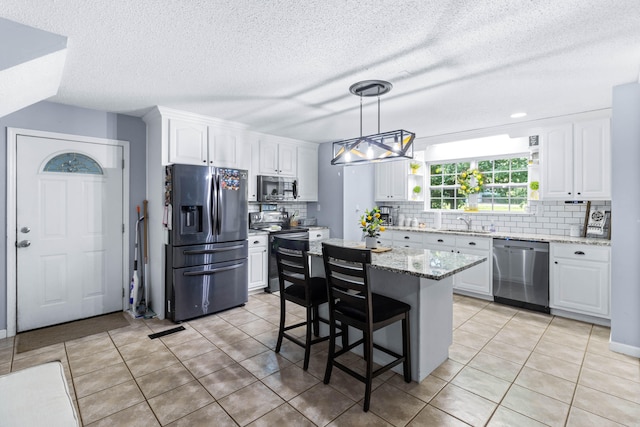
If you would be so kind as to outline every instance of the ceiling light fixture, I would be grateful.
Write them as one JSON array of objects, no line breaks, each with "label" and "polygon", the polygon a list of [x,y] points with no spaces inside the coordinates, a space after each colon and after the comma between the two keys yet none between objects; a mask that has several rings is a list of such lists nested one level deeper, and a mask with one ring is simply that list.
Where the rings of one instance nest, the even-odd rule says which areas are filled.
[{"label": "ceiling light fixture", "polygon": [[523,112],[519,112],[517,113],[511,114],[510,118],[521,118],[527,116],[527,113]]},{"label": "ceiling light fixture", "polygon": [[[353,84],[349,89],[351,93],[360,97],[360,137],[339,141],[333,143],[333,154],[332,165],[346,165],[394,160],[406,158],[413,159],[413,142],[416,134],[405,130],[398,130],[380,133],[380,96],[389,92],[392,87],[391,83],[379,80],[366,80]],[[362,136],[362,105],[364,96],[369,97],[378,96],[378,134]]]}]

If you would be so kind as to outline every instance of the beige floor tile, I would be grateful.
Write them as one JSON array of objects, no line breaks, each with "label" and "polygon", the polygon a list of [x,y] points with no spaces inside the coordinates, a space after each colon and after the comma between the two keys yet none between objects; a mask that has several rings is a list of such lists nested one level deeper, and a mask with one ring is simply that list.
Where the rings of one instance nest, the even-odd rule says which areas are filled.
[{"label": "beige floor tile", "polygon": [[144,401],[144,397],[138,388],[134,381],[129,381],[104,390],[103,390],[77,400],[83,424],[89,424],[116,413]]},{"label": "beige floor tile", "polygon": [[88,341],[84,341],[76,342],[72,341],[65,343],[68,360],[75,360],[92,355],[93,354],[116,348],[113,342],[107,333],[101,333],[98,338]]},{"label": "beige floor tile", "polygon": [[473,426],[482,426],[487,422],[497,405],[494,403],[475,394],[449,383],[429,404]]},{"label": "beige floor tile", "polygon": [[421,410],[419,414],[407,425],[410,427],[439,426],[437,427],[468,427],[468,424],[463,422],[456,418],[438,409],[431,405],[428,405]]},{"label": "beige floor tile", "polygon": [[502,330],[510,332],[518,333],[525,336],[538,339],[544,334],[547,328],[547,325],[542,325],[530,322],[522,318],[515,316],[510,319],[510,320],[503,328]]},{"label": "beige floor tile", "polygon": [[188,341],[173,345],[170,348],[171,352],[180,360],[186,360],[217,349],[217,347],[204,337],[200,337],[193,340]]},{"label": "beige floor tile", "polygon": [[260,342],[264,345],[272,350],[274,350],[276,346],[278,334],[278,330],[275,329],[270,331],[259,334],[253,337],[255,339]]},{"label": "beige floor tile", "polygon": [[176,363],[167,367],[136,378],[136,381],[147,399],[154,397],[193,381],[194,378],[188,370],[180,363]]},{"label": "beige floor tile", "polygon": [[597,325],[593,325],[590,337],[590,339],[595,339],[601,341],[603,341],[608,343],[610,341],[610,337],[611,331],[610,327],[603,326]]},{"label": "beige floor tile", "polygon": [[133,379],[127,367],[123,362],[118,364],[109,366],[84,375],[74,377],[73,380],[77,398],[81,398],[99,391],[106,389]]},{"label": "beige floor tile", "polygon": [[[64,343],[56,344],[29,351],[14,354],[14,362],[18,361],[25,358],[33,358],[37,356],[41,356],[47,354],[60,354],[62,358],[62,356],[66,356],[66,351]],[[19,334],[16,339],[16,343],[19,342]]]},{"label": "beige floor tile", "polygon": [[296,363],[304,359],[304,349],[298,345],[288,340],[284,340],[281,347],[279,354],[294,363]]},{"label": "beige floor tile", "polygon": [[263,306],[267,303],[252,295],[249,295],[248,301],[245,305],[244,308],[249,311],[252,311],[252,309]]},{"label": "beige floor tile", "polygon": [[186,384],[164,393],[148,400],[150,406],[162,425],[168,424],[214,402],[214,400],[201,384],[195,381]]},{"label": "beige floor tile", "polygon": [[168,319],[163,319],[154,318],[150,319],[143,319],[144,324],[155,333],[174,328],[176,327],[176,324],[172,322]]},{"label": "beige floor tile", "polygon": [[11,363],[13,359],[13,348],[11,347],[6,347],[4,348],[0,348],[0,364]]},{"label": "beige floor tile", "polygon": [[287,403],[285,403],[258,419],[249,424],[250,427],[273,427],[271,426],[285,427],[289,426],[294,427],[313,427],[314,425],[311,421],[306,418]]},{"label": "beige floor tile", "polygon": [[481,350],[485,353],[488,353],[498,357],[520,365],[524,364],[531,354],[530,350],[518,347],[493,339]]},{"label": "beige floor tile", "polygon": [[70,362],[71,371],[74,377],[82,375],[102,369],[106,367],[118,364],[124,362],[119,352],[114,348],[82,358]]},{"label": "beige floor tile", "polygon": [[12,371],[16,371],[20,370],[45,363],[56,361],[62,362],[64,366],[68,366],[69,364],[67,357],[63,350],[55,350],[51,351],[32,355],[32,356],[19,359],[14,359],[12,365]]},{"label": "beige floor tile", "polygon": [[549,329],[553,331],[555,330],[566,333],[579,336],[589,336],[591,332],[592,326],[591,324],[579,321],[561,317],[555,316],[552,321]]},{"label": "beige floor tile", "polygon": [[106,417],[94,423],[87,425],[87,427],[109,427],[118,426],[139,427],[147,427],[160,426],[160,425],[147,402],[142,402],[109,416]]},{"label": "beige floor tile", "polygon": [[239,329],[251,336],[257,335],[271,330],[277,329],[277,327],[271,323],[261,318],[238,326]]},{"label": "beige floor tile", "polygon": [[517,329],[512,327],[508,329],[504,328],[499,332],[495,335],[494,340],[498,341],[528,350],[533,350],[537,344],[540,338],[537,334],[524,334],[520,333]]},{"label": "beige floor tile", "polygon": [[[426,403],[396,388],[389,384],[383,384],[372,392],[370,406],[370,411],[393,425],[405,425],[419,413],[426,405]],[[364,403],[361,401],[358,406]]]},{"label": "beige floor tile", "polygon": [[0,375],[4,375],[10,373],[11,371],[11,362],[7,363],[0,364]]},{"label": "beige floor tile", "polygon": [[549,340],[545,337],[543,337],[534,350],[535,352],[576,364],[582,364],[585,354],[584,350],[574,347],[567,346]]},{"label": "beige floor tile", "polygon": [[476,314],[471,318],[473,321],[495,327],[503,328],[508,322],[511,319],[512,315],[506,315],[502,314],[489,310],[482,310]]},{"label": "beige floor tile", "polygon": [[414,381],[408,383],[404,382],[403,376],[395,373],[394,376],[387,381],[387,383],[427,403],[447,384],[447,382],[432,375],[428,376],[419,383]]},{"label": "beige floor tile", "polygon": [[484,346],[491,338],[491,337],[479,335],[461,330],[462,329],[457,329],[453,331],[453,342],[456,343],[465,345],[465,346],[473,348],[477,350],[481,350]]},{"label": "beige floor tile", "polygon": [[461,370],[450,383],[476,394],[479,396],[494,402],[499,403],[512,383],[471,367],[467,366]]},{"label": "beige floor tile", "polygon": [[600,416],[625,425],[638,425],[640,418],[640,404],[639,404],[586,387],[578,384],[573,404],[576,407]]},{"label": "beige floor tile", "polygon": [[600,371],[636,382],[640,382],[640,365],[637,363],[630,363],[592,353],[587,353],[584,362],[583,366],[592,369]]},{"label": "beige floor tile", "polygon": [[322,426],[326,425],[356,403],[333,388],[322,383],[319,383],[310,389],[299,395],[290,401],[289,404],[317,425]]},{"label": "beige floor tile", "polygon": [[606,357],[613,359],[619,360],[624,362],[640,364],[640,359],[620,353],[615,352],[610,350],[608,341],[601,341],[597,339],[590,339],[587,348],[587,352],[594,353]]},{"label": "beige floor tile", "polygon": [[591,413],[573,406],[570,411],[566,427],[583,427],[587,426],[602,427],[621,427],[623,425]]},{"label": "beige floor tile", "polygon": [[480,310],[488,306],[492,302],[485,300],[479,299],[461,295],[460,294],[459,299],[456,300],[456,304],[462,307],[473,309]]},{"label": "beige floor tile", "polygon": [[237,424],[233,420],[221,407],[218,403],[212,403],[207,405],[167,425],[170,427],[206,427],[210,426],[221,427],[237,427]]},{"label": "beige floor tile", "polygon": [[449,359],[453,360],[460,363],[465,364],[467,363],[477,354],[479,350],[462,344],[457,343],[453,343],[449,348]]},{"label": "beige floor tile", "polygon": [[249,358],[266,351],[270,351],[270,349],[262,344],[262,343],[252,338],[250,338],[234,343],[220,346],[220,349],[233,359],[238,362],[242,361]]},{"label": "beige floor tile", "polygon": [[158,339],[151,339],[147,338],[140,338],[139,341],[121,346],[118,349],[125,361],[126,361],[141,357],[158,352],[166,351],[168,349],[163,342]]},{"label": "beige floor tile", "polygon": [[530,311],[525,310],[521,310],[514,315],[513,320],[521,321],[546,328],[551,322],[554,316],[552,315]]},{"label": "beige floor tile", "polygon": [[576,383],[577,381],[581,365],[572,363],[559,359],[541,354],[534,351],[528,360],[525,366],[547,373],[566,380]]},{"label": "beige floor tile", "polygon": [[330,423],[329,422],[328,427],[390,427],[393,426],[372,412],[373,411],[363,412],[362,407],[354,404],[350,409],[343,413]]},{"label": "beige floor tile", "polygon": [[232,310],[219,314],[219,317],[236,327],[259,319],[260,317],[244,309],[238,310]]},{"label": "beige floor tile", "polygon": [[233,325],[227,322],[223,319],[215,315],[213,315],[189,321],[188,324],[202,335],[206,335],[215,333],[226,329],[233,328]]},{"label": "beige floor tile", "polygon": [[185,327],[185,330],[173,333],[159,338],[167,347],[171,349],[176,347],[180,344],[197,339],[204,337],[201,333],[188,324],[182,324],[181,326]]},{"label": "beige floor tile", "polygon": [[457,309],[454,304],[453,317],[453,328],[455,329],[459,327],[466,322],[477,313],[477,311],[458,308]]},{"label": "beige floor tile", "polygon": [[431,375],[441,379],[447,381],[451,380],[464,366],[464,364],[448,359],[439,366],[434,370],[432,371]]},{"label": "beige floor tile", "polygon": [[640,404],[640,383],[611,375],[607,373],[583,367],[580,374],[579,383],[580,385],[594,389]]},{"label": "beige floor tile", "polygon": [[507,408],[538,421],[551,426],[563,426],[568,415],[569,405],[541,394],[517,385],[513,385],[507,393],[501,404]]},{"label": "beige floor tile", "polygon": [[546,425],[509,409],[500,405],[496,410],[493,415],[486,427],[543,427]]},{"label": "beige floor tile", "polygon": [[200,378],[199,381],[215,399],[219,399],[237,391],[244,387],[257,381],[257,379],[248,371],[235,362],[234,364],[205,376]]},{"label": "beige floor tile", "polygon": [[481,350],[468,365],[469,366],[509,382],[514,380],[522,368],[522,365],[500,358]]},{"label": "beige floor tile", "polygon": [[457,330],[485,337],[492,338],[495,334],[499,332],[501,328],[497,326],[484,324],[473,320],[469,320],[460,326]]},{"label": "beige floor tile", "polygon": [[177,358],[167,349],[162,349],[161,351],[157,351],[135,359],[127,360],[126,363],[135,378],[142,376],[161,369],[165,368],[178,362]]},{"label": "beige floor tile", "polygon": [[148,335],[152,333],[151,329],[150,329],[145,325],[142,327],[138,327],[132,326],[121,328],[115,330],[109,331],[109,334],[116,347],[120,347],[125,345],[139,342],[143,340],[148,339]]},{"label": "beige floor tile", "polygon": [[[365,390],[366,387],[364,383],[356,379],[338,368],[333,368],[329,384],[330,386],[354,401],[358,401],[364,398]],[[374,378],[372,385],[372,390],[374,390],[382,385],[383,381],[379,378]]]},{"label": "beige floor tile", "polygon": [[502,315],[505,316],[512,317],[520,311],[518,308],[494,302],[490,302],[483,310],[484,311]]},{"label": "beige floor tile", "polygon": [[[272,351],[267,351],[239,362],[243,367],[253,374],[256,378],[261,379],[266,377],[292,364],[292,362]],[[313,359],[313,354],[310,359],[310,366]],[[326,354],[325,356],[324,355],[326,361]]]},{"label": "beige floor tile", "polygon": [[236,362],[221,350],[217,349],[205,354],[200,355],[188,360],[182,361],[184,365],[196,378],[200,378],[211,373],[229,366]]},{"label": "beige floor tile", "polygon": [[516,379],[514,383],[531,390],[571,405],[576,385],[575,383],[525,366]]},{"label": "beige floor tile", "polygon": [[285,402],[274,392],[260,382],[255,383],[217,401],[227,413],[239,424],[243,426],[261,417]]},{"label": "beige floor tile", "polygon": [[210,332],[206,331],[202,332],[205,337],[206,338],[215,345],[219,347],[232,344],[250,338],[250,336],[234,326],[219,330],[212,331]]},{"label": "beige floor tile", "polygon": [[588,335],[577,335],[565,332],[565,329],[552,329],[551,327],[544,333],[543,339],[562,345],[572,347],[584,351],[588,342]]},{"label": "beige floor tile", "polygon": [[262,382],[272,390],[276,392],[282,399],[289,400],[310,388],[319,382],[318,378],[306,372],[301,368],[295,365],[291,365],[268,376],[262,379]]},{"label": "beige floor tile", "polygon": [[9,338],[4,338],[0,339],[0,349],[4,349],[9,348],[13,349],[15,342],[15,337],[7,337]]}]

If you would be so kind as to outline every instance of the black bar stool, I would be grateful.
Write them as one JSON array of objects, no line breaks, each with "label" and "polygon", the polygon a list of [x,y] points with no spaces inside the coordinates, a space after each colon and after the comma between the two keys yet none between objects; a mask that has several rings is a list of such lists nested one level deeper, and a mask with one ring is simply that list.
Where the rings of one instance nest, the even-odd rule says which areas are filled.
[{"label": "black bar stool", "polygon": [[[325,385],[329,383],[333,366],[338,368],[365,383],[365,396],[363,409],[366,413],[369,410],[373,378],[401,363],[403,367],[404,381],[409,383],[411,379],[409,305],[394,299],[371,292],[369,284],[369,270],[368,266],[371,262],[371,251],[330,245],[322,243],[323,254],[328,290],[330,336],[329,351],[324,380]],[[401,320],[402,322],[403,355],[398,354],[373,342],[373,332]],[[366,373],[364,377],[335,359],[351,350],[363,343],[363,352],[366,363]],[[344,347],[339,351],[335,352],[336,324],[337,320],[343,326],[350,326],[362,331],[363,338]],[[395,358],[392,362],[373,371],[373,352],[374,348],[390,355]],[[348,330],[344,327],[343,338]]]},{"label": "black bar stool", "polygon": [[[305,350],[304,363],[303,369],[307,371],[309,362],[311,345],[328,340],[329,336],[319,337],[319,321],[329,324],[326,319],[321,319],[318,312],[319,305],[327,302],[327,290],[325,278],[319,277],[310,277],[308,251],[309,244],[308,240],[296,240],[276,237],[274,241],[279,279],[280,295],[280,320],[279,333],[275,351],[279,353],[284,337],[306,349]],[[306,321],[285,327],[286,300],[306,308]],[[304,342],[286,332],[289,330],[306,325],[306,336]],[[317,338],[311,339],[312,327],[313,325],[313,333]]]}]

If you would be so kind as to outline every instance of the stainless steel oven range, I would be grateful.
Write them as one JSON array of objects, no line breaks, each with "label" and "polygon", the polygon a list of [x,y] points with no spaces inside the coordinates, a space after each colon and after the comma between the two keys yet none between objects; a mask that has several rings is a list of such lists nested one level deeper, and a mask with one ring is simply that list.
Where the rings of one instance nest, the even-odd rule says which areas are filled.
[{"label": "stainless steel oven range", "polygon": [[269,292],[279,291],[278,274],[275,254],[274,241],[274,237],[286,235],[287,238],[306,239],[309,237],[308,228],[289,225],[289,217],[287,212],[276,211],[274,212],[263,212],[249,213],[249,229],[266,231],[269,233],[268,246],[268,284],[264,291]]}]

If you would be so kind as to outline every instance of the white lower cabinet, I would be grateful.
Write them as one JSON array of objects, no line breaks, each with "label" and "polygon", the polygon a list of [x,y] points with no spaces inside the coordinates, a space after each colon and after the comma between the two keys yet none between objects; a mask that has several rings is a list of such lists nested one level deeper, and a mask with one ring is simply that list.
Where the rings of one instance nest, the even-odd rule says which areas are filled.
[{"label": "white lower cabinet", "polygon": [[609,319],[610,315],[610,247],[583,245],[551,243],[550,248],[550,308],[555,309],[560,309],[572,312]]},{"label": "white lower cabinet", "polygon": [[393,246],[412,248],[424,248],[424,233],[418,232],[396,231],[393,236]]},{"label": "white lower cabinet", "polygon": [[267,251],[268,243],[268,235],[264,234],[265,235],[250,235],[248,239],[248,246],[249,244],[248,255],[249,273],[248,288],[249,292],[257,290],[263,289],[267,286],[268,272],[268,255]]},{"label": "white lower cabinet", "polygon": [[377,244],[382,246],[385,247],[390,247],[394,245],[394,234],[397,232],[387,230],[379,234],[381,235],[377,237]]},{"label": "white lower cabinet", "polygon": [[330,238],[330,229],[326,228],[323,228],[319,229],[309,229],[309,241],[313,241],[322,240]]}]

